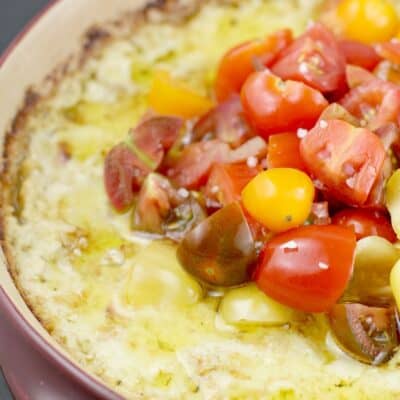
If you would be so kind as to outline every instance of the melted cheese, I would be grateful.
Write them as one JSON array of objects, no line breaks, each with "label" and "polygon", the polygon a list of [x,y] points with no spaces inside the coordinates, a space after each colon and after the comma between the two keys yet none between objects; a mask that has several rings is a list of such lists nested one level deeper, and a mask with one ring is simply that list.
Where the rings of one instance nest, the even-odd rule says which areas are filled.
[{"label": "melted cheese", "polygon": [[[103,189],[103,164],[105,151],[125,137],[128,128],[134,125],[146,109],[146,95],[154,70],[167,70],[205,94],[209,93],[218,60],[226,49],[239,42],[288,26],[298,33],[302,31],[320,2],[313,0],[246,0],[235,6],[207,4],[196,17],[181,26],[153,22],[146,25],[127,39],[111,43],[98,58],[90,60],[80,73],[65,80],[54,98],[44,104],[30,120],[28,127],[32,137],[28,156],[23,166],[24,181],[21,188],[22,212],[18,219],[10,211],[6,221],[7,236],[16,261],[19,284],[43,324],[77,361],[129,399],[231,399],[396,399],[400,392],[400,370],[396,368],[397,357],[385,368],[368,367],[346,357],[326,343],[327,326],[324,317],[312,316],[302,324],[283,327],[257,327],[247,328],[227,326],[218,315],[219,297],[206,297],[197,282],[180,268],[169,244],[149,241],[131,234],[129,214],[119,215],[112,211]],[[70,159],[66,159],[64,152],[70,153]]]}]

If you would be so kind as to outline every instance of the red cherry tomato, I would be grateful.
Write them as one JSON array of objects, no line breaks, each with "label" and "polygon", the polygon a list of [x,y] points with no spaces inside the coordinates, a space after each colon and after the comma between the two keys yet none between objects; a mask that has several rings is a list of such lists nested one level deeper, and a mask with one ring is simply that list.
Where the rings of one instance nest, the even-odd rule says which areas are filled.
[{"label": "red cherry tomato", "polygon": [[292,40],[292,35],[290,30],[284,29],[273,34],[262,40],[255,40],[244,43],[237,46],[228,51],[223,57],[219,66],[215,86],[216,95],[218,102],[226,101],[232,94],[240,92],[242,86],[249,75],[255,70],[254,66],[254,62],[257,58],[262,65],[269,66],[275,59],[278,53],[289,45]]},{"label": "red cherry tomato", "polygon": [[261,166],[249,167],[246,163],[224,164],[219,163],[213,166],[206,186],[204,192],[208,200],[214,201],[220,206],[224,206],[235,201],[240,201],[242,191],[249,181],[254,177],[262,170]]},{"label": "red cherry tomato", "polygon": [[127,145],[121,143],[113,148],[107,155],[104,168],[104,183],[107,194],[113,206],[119,211],[123,211],[130,207],[134,200],[134,192],[138,190],[144,179],[151,170],[146,164],[141,161]]},{"label": "red cherry tomato", "polygon": [[167,172],[168,177],[175,183],[177,187],[184,187],[190,189],[197,189],[204,185],[207,181],[212,165],[218,162],[226,162],[230,155],[230,148],[227,144],[217,140],[211,140],[209,141],[199,142],[191,144],[185,148],[176,163]]},{"label": "red cherry tomato", "polygon": [[255,271],[254,278],[259,288],[269,296],[281,303],[294,308],[308,312],[321,312],[328,311],[342,295],[348,283],[352,273],[356,239],[354,233],[346,228],[331,225],[321,226],[312,225],[294,229],[276,236],[267,242],[263,250],[260,263]]},{"label": "red cherry tomato", "polygon": [[347,64],[352,64],[364,68],[368,70],[372,70],[381,60],[381,59],[373,47],[367,44],[351,40],[339,40],[339,47],[345,57]]},{"label": "red cherry tomato", "polygon": [[267,161],[268,168],[293,168],[301,170],[305,170],[306,168],[300,154],[300,139],[298,138],[296,133],[289,132],[287,133],[275,134],[270,136],[268,148]]},{"label": "red cherry tomato", "polygon": [[271,66],[271,71],[283,79],[289,79],[301,81],[318,90],[325,92],[330,92],[334,91],[342,86],[345,79],[345,58],[333,34],[326,28],[322,25],[317,23],[312,25],[307,31],[296,40],[279,55],[278,61]]},{"label": "red cherry tomato", "polygon": [[345,209],[334,215],[332,219],[333,224],[351,228],[355,233],[357,240],[369,236],[380,236],[391,242],[395,242],[397,238],[390,221],[385,215],[377,211],[372,211],[361,209]]},{"label": "red cherry tomato", "polygon": [[338,199],[350,205],[361,205],[365,203],[372,188],[380,173],[386,156],[386,152],[380,139],[374,134],[365,128],[357,128],[343,120],[322,120],[301,140],[300,151],[308,169],[326,188],[331,193]]},{"label": "red cherry tomato", "polygon": [[254,72],[247,80],[242,89],[241,95],[243,107],[246,115],[250,123],[258,134],[266,138],[271,134],[289,131],[294,131],[300,128],[308,128],[312,127],[325,107],[329,104],[320,92],[300,82],[292,81],[283,81],[279,78],[273,75],[268,71]]}]

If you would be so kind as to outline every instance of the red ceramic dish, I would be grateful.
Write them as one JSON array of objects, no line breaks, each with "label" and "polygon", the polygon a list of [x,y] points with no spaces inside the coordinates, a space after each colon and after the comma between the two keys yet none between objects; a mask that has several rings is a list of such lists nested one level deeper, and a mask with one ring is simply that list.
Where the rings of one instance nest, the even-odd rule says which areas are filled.
[{"label": "red ceramic dish", "polygon": [[[117,400],[122,398],[109,389],[94,377],[84,371],[66,355],[41,326],[22,299],[9,273],[3,252],[0,251],[0,365],[17,400],[72,399],[76,400],[97,399]],[[27,100],[24,96],[28,88],[35,83],[40,82],[62,61],[79,50],[85,32],[95,23],[116,18],[124,11],[141,8],[144,2],[139,0],[91,0],[81,1],[53,0],[44,10],[31,21],[0,58],[0,89],[3,94],[0,100],[0,124],[1,146],[3,147],[5,135],[11,129],[14,116]]]}]

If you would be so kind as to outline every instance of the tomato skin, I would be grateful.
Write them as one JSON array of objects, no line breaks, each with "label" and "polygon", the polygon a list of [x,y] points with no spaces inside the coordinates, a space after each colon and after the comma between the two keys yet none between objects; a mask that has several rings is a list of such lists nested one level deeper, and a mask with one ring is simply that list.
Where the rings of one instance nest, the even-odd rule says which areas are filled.
[{"label": "tomato skin", "polygon": [[283,79],[288,79],[300,81],[314,88],[323,92],[332,92],[340,88],[344,82],[345,74],[345,58],[340,48],[334,35],[326,28],[321,24],[315,23],[302,35],[280,54],[278,59],[271,67],[271,71]]},{"label": "tomato skin", "polygon": [[222,102],[226,100],[232,95],[236,93],[240,93],[241,88],[248,76],[255,70],[253,65],[254,59],[258,57],[263,65],[269,66],[276,57],[280,51],[287,47],[292,42],[292,33],[288,28],[278,31],[264,39],[260,40],[255,40],[243,43],[229,50],[222,58],[218,69],[215,87],[215,91],[218,102]]},{"label": "tomato skin", "polygon": [[213,166],[204,191],[206,198],[218,203],[218,205],[224,206],[235,201],[239,201],[241,197],[241,192],[250,180],[258,174],[263,169],[259,165],[252,168],[245,163],[226,164],[218,163]]},{"label": "tomato skin", "polygon": [[289,133],[274,134],[269,137],[267,160],[268,168],[278,168],[280,167],[293,168],[305,171],[306,167],[300,155],[300,139],[298,138],[296,133],[288,132]]},{"label": "tomato skin", "polygon": [[315,193],[313,183],[309,177],[303,172],[296,169],[288,168],[273,168],[260,173],[250,181],[242,191],[242,201],[245,208],[252,217],[273,232],[277,232],[284,231],[303,224],[307,219],[310,213]]},{"label": "tomato skin", "polygon": [[113,148],[106,156],[104,167],[104,183],[107,195],[114,208],[119,211],[125,211],[133,204],[135,191],[139,190],[140,186],[147,175],[151,170],[148,166],[141,161],[126,144],[121,143]]},{"label": "tomato skin", "polygon": [[281,303],[296,309],[308,312],[323,312],[331,309],[343,293],[350,279],[353,267],[353,263],[356,244],[356,239],[354,233],[346,228],[331,225],[321,226],[312,225],[302,227],[277,235],[266,243],[261,256],[261,260],[254,274],[254,279],[259,288],[269,296]]},{"label": "tomato skin", "polygon": [[370,70],[374,69],[381,60],[381,58],[372,46],[357,41],[349,40],[339,40],[339,47],[345,57],[347,65],[348,64],[356,65],[365,69]]},{"label": "tomato skin", "polygon": [[267,71],[256,72],[249,76],[242,89],[241,97],[244,110],[248,120],[256,132],[265,138],[272,134],[288,131],[294,131],[300,128],[308,128],[312,127],[323,110],[329,104],[320,92],[300,82],[292,81],[283,81]]},{"label": "tomato skin", "polygon": [[393,243],[396,242],[397,238],[390,221],[385,215],[377,211],[372,211],[361,209],[346,209],[339,212],[333,216],[332,221],[333,224],[347,227],[353,230],[358,240],[368,236],[380,236]]},{"label": "tomato skin", "polygon": [[381,141],[375,134],[364,128],[357,128],[342,120],[329,120],[320,122],[301,140],[300,151],[309,171],[326,186],[326,189],[338,199],[350,205],[364,205],[382,169],[386,154],[385,150]]},{"label": "tomato skin", "polygon": [[184,187],[188,189],[198,189],[206,183],[212,166],[214,163],[227,161],[231,151],[228,145],[218,140],[209,140],[211,141],[200,142],[191,144],[185,148],[176,163],[167,171],[167,175],[175,183],[177,187]]}]

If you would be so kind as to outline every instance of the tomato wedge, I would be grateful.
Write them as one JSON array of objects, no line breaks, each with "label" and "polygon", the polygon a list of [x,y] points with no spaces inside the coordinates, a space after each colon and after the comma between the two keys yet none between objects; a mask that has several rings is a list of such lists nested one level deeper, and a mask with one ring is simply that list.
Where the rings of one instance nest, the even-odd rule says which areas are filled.
[{"label": "tomato wedge", "polygon": [[132,205],[134,200],[134,192],[138,190],[146,176],[151,170],[146,164],[142,162],[126,144],[121,143],[115,146],[106,156],[104,168],[104,181],[105,187],[108,197],[115,209],[119,211],[124,211]]},{"label": "tomato wedge", "polygon": [[289,131],[295,131],[299,128],[309,128],[313,126],[324,108],[328,106],[328,102],[320,92],[300,82],[292,81],[283,81],[266,70],[253,73],[247,80],[242,89],[241,95],[243,107],[248,120],[258,134],[266,138],[271,134]]},{"label": "tomato wedge", "polygon": [[301,81],[318,90],[325,92],[332,92],[338,89],[343,85],[345,78],[345,58],[333,34],[321,24],[315,22],[311,27],[280,54],[278,59],[271,67],[271,71],[283,79],[288,79]]},{"label": "tomato wedge", "polygon": [[352,229],[356,235],[357,240],[361,239],[368,236],[380,236],[393,243],[398,239],[393,229],[390,221],[388,217],[382,213],[377,211],[372,211],[361,209],[345,209],[334,215],[332,223],[336,225],[340,225]]},{"label": "tomato wedge", "polygon": [[247,163],[225,164],[220,163],[213,166],[206,186],[204,192],[208,200],[215,202],[220,206],[224,206],[235,201],[239,201],[241,198],[241,192],[250,180],[262,170],[261,166],[249,167]]},{"label": "tomato wedge", "polygon": [[321,312],[328,311],[342,295],[350,279],[353,267],[353,262],[356,244],[356,239],[354,233],[346,228],[330,225],[322,226],[312,225],[294,229],[276,236],[266,243],[261,256],[261,260],[254,274],[254,278],[259,288],[269,296],[281,303],[294,308],[308,312]]},{"label": "tomato wedge", "polygon": [[308,169],[336,198],[350,205],[361,205],[365,203],[371,190],[381,171],[386,155],[383,145],[379,138],[367,129],[355,127],[345,121],[337,120],[322,120],[301,140],[300,151]]},{"label": "tomato wedge", "polygon": [[374,69],[381,60],[381,58],[372,46],[357,41],[349,40],[342,40],[338,41],[340,49],[344,55],[347,64],[352,64],[370,70]]},{"label": "tomato wedge", "polygon": [[371,72],[364,68],[358,66],[352,65],[347,65],[346,68],[346,79],[348,87],[351,89],[362,84],[367,83],[376,79],[376,76]]},{"label": "tomato wedge", "polygon": [[400,64],[400,41],[398,40],[393,40],[391,41],[377,44],[375,47],[376,52],[383,58],[395,64]]},{"label": "tomato wedge", "polygon": [[255,58],[263,65],[269,66],[274,60],[280,51],[287,47],[292,42],[292,35],[290,30],[284,29],[273,34],[262,40],[255,40],[244,43],[237,46],[228,51],[223,57],[219,66],[215,86],[216,95],[218,102],[222,102],[228,99],[232,94],[240,92],[242,86],[249,75],[255,70],[254,65]]},{"label": "tomato wedge", "polygon": [[278,168],[282,167],[287,168],[293,168],[301,170],[307,170],[300,154],[300,139],[298,138],[296,133],[289,132],[287,133],[275,134],[270,136],[268,148],[267,161],[268,168]]},{"label": "tomato wedge", "polygon": [[190,189],[198,189],[206,183],[213,164],[219,162],[226,162],[228,159],[231,151],[229,146],[219,140],[210,140],[191,144],[184,149],[181,155],[173,167],[168,170],[167,174],[178,187],[184,187]]}]

